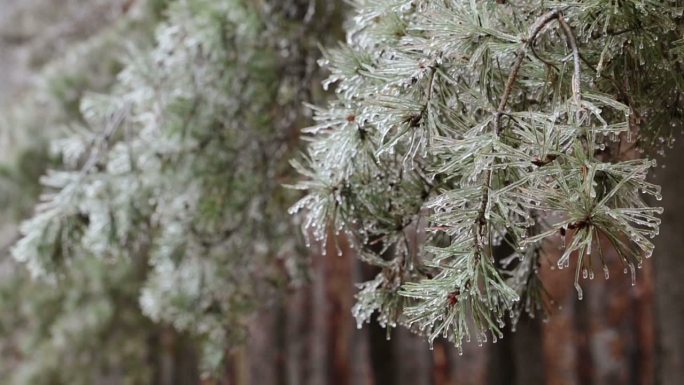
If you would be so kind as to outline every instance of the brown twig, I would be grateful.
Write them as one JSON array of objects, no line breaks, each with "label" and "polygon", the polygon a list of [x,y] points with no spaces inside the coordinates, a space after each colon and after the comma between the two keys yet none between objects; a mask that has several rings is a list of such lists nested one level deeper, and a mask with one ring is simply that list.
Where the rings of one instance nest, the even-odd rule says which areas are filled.
[{"label": "brown twig", "polygon": [[539,33],[548,23],[557,18],[560,13],[560,10],[553,10],[540,17],[531,28],[527,38],[524,40],[522,45],[518,51],[516,60],[513,65],[511,72],[506,82],[502,96],[497,111],[495,120],[496,132],[498,136],[502,128],[501,125],[501,117],[506,107],[516,79],[524,61],[528,49],[535,41]]},{"label": "brown twig", "polygon": [[[548,12],[537,19],[530,29],[527,38],[523,40],[521,47],[517,50],[517,56],[505,85],[501,99],[495,115],[494,125],[497,138],[503,129],[502,124],[502,118],[528,50],[533,46],[539,34],[545,26],[554,20],[558,21],[566,37],[566,39],[573,53],[574,70],[572,84],[573,98],[578,107],[576,119],[579,123],[581,103],[581,72],[580,55],[575,36],[572,30],[563,17],[559,8]],[[486,213],[489,201],[489,196],[492,180],[492,170],[488,169],[485,175],[485,180],[484,191],[476,223],[477,229],[477,233],[475,237],[475,245],[478,253],[475,258],[479,258],[483,248],[481,240],[485,235],[486,219]]]}]

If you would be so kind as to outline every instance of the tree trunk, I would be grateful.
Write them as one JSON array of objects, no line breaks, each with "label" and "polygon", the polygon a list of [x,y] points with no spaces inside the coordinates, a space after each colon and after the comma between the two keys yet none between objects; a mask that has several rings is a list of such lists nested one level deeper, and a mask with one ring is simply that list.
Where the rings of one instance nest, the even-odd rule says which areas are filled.
[{"label": "tree trunk", "polygon": [[663,189],[662,194],[663,200],[657,203],[665,208],[660,234],[655,240],[656,246],[656,252],[653,258],[655,268],[656,286],[656,306],[658,337],[658,385],[680,385],[684,379],[684,266],[682,255],[684,248],[684,221],[681,216],[684,211],[684,171],[681,166],[684,162],[684,143],[679,139],[675,144],[675,148],[668,151],[668,156],[662,164],[667,164],[666,168],[658,168],[656,172],[656,182],[662,185]]}]

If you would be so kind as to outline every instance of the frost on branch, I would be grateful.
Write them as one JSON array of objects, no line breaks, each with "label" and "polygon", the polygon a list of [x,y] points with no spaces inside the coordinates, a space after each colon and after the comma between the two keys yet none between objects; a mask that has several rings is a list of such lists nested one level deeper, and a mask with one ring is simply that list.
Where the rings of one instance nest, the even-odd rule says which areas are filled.
[{"label": "frost on branch", "polygon": [[403,324],[433,340],[441,334],[460,347],[463,340],[499,339],[508,315],[514,326],[523,311],[532,315],[542,309],[545,295],[538,274],[540,248],[547,241],[568,240],[557,266],[575,268],[575,285],[581,300],[580,275],[593,277],[595,268],[606,269],[598,237],[608,240],[631,273],[654,251],[650,239],[658,233],[660,208],[647,205],[644,195],[660,198],[659,188],[645,179],[654,161],[634,157],[636,147],[650,148],[654,137],[666,137],[672,129],[680,129],[682,71],[673,70],[679,66],[682,7],[681,1],[654,2],[633,0],[621,3],[599,0],[578,3],[525,1],[507,3],[446,0],[358,0],[345,45],[327,51],[322,63],[331,73],[324,86],[334,86],[336,98],[325,107],[314,107],[316,125],[303,131],[311,140],[303,159],[292,162],[303,178],[295,187],[308,193],[291,211],[305,210],[307,232],[322,241],[330,231],[347,233],[362,259],[380,269],[376,279],[362,284],[354,311],[359,323],[369,322],[374,313],[385,327]]},{"label": "frost on branch", "polygon": [[131,264],[138,269],[139,301],[144,313],[157,323],[170,325],[203,341],[204,367],[209,370],[221,365],[226,348],[243,337],[246,323],[253,310],[268,301],[301,264],[294,249],[296,233],[284,208],[292,193],[281,188],[283,178],[289,170],[286,160],[294,142],[288,130],[298,118],[305,81],[300,77],[311,76],[302,57],[309,42],[300,38],[302,31],[318,24],[295,25],[287,18],[297,4],[290,1],[270,5],[238,0],[192,0],[169,2],[165,20],[156,31],[154,48],[148,51],[133,47],[111,93],[89,95],[80,103],[83,125],[72,127],[68,135],[52,143],[64,166],[46,173],[42,181],[47,189],[33,217],[22,224],[22,237],[12,251],[17,260],[25,262],[34,275],[54,282],[67,272],[77,271],[90,260],[113,265]]}]

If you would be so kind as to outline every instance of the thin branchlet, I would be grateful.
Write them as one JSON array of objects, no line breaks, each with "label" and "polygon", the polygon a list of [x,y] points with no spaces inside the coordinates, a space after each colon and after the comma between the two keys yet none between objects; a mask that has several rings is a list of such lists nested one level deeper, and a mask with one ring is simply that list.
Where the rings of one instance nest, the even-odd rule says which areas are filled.
[{"label": "thin branchlet", "polygon": [[[505,85],[503,93],[495,115],[495,132],[498,137],[503,129],[502,122],[502,117],[505,111],[510,96],[513,90],[517,77],[527,53],[528,49],[533,48],[538,35],[546,25],[555,20],[559,22],[567,38],[568,43],[572,49],[574,61],[574,73],[572,82],[572,86],[575,103],[581,107],[581,79],[579,55],[576,40],[572,31],[565,21],[560,10],[555,9],[539,17],[530,29],[528,36],[523,42],[520,48],[517,52],[517,56]],[[478,229],[477,233],[476,246],[479,251],[477,258],[483,250],[481,242],[486,233],[485,229],[486,225],[486,213],[489,202],[489,192],[491,188],[492,178],[492,170],[488,169],[485,175],[485,185],[483,191],[483,196],[478,215],[477,223]],[[579,122],[579,108],[577,114],[577,122]]]},{"label": "thin branchlet", "polygon": [[[568,44],[571,49],[573,57],[573,62],[574,70],[572,80],[572,84],[573,98],[578,107],[578,114],[581,107],[581,72],[580,53],[577,44],[576,38],[571,28],[567,23],[563,15],[559,13],[557,16],[558,21],[566,37]],[[578,123],[579,119],[577,119]]]}]

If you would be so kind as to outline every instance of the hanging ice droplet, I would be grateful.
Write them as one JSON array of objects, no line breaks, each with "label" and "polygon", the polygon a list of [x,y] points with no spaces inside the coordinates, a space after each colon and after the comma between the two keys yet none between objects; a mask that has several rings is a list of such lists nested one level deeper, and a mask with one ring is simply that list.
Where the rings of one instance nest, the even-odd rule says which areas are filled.
[{"label": "hanging ice droplet", "polygon": [[629,264],[629,268],[631,273],[631,282],[632,286],[635,286],[636,284],[636,275],[635,268],[634,264]]},{"label": "hanging ice droplet", "polygon": [[578,282],[574,282],[576,283],[574,285],[577,292],[578,300],[582,300],[583,298],[583,291],[581,287]]},{"label": "hanging ice droplet", "polygon": [[[560,247],[562,251],[563,250],[566,248],[566,243],[565,236],[563,235],[561,235],[561,243]],[[563,228],[563,233],[564,235],[567,230],[568,229]]]}]

